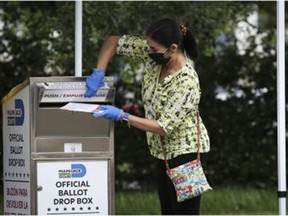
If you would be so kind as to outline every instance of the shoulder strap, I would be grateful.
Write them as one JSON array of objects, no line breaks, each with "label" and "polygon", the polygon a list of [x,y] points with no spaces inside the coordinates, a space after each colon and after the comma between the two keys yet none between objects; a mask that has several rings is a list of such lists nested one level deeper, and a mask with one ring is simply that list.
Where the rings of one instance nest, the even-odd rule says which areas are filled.
[{"label": "shoulder strap", "polygon": [[[200,114],[198,110],[197,113],[197,123],[198,137],[198,141],[197,145],[198,143],[197,154],[197,160],[199,163],[200,159],[200,148],[201,144],[200,139],[201,135],[200,124]],[[163,138],[164,137],[160,136],[160,140],[161,146],[163,153],[165,165],[167,170],[171,170],[170,169],[167,159],[166,152],[164,146]]]}]

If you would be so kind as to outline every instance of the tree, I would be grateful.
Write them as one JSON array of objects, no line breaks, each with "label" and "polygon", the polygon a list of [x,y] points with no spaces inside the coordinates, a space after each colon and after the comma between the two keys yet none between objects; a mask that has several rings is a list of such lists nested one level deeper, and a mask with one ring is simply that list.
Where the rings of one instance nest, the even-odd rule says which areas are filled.
[{"label": "tree", "polygon": [[[104,2],[89,1],[83,3],[83,74],[88,75],[95,64],[102,41],[108,34],[136,34],[145,37],[145,31],[150,24],[159,18],[170,17],[175,19],[180,23],[187,23],[197,38],[200,52],[200,56],[196,64],[196,69],[199,75],[202,89],[201,109],[202,117],[210,133],[211,143],[211,152],[208,164],[208,177],[213,184],[230,183],[238,183],[264,186],[276,183],[276,132],[275,39],[275,2],[161,2],[132,2],[128,1]],[[6,82],[0,85],[1,97],[17,84],[32,76],[74,75],[74,2],[0,2],[0,77]],[[148,151],[145,138],[145,133],[134,128],[126,129],[116,122],[116,175],[117,183],[120,188],[134,181],[142,186],[150,185],[153,180],[153,160]],[[139,115],[143,115],[143,109],[141,101],[141,65],[128,59],[115,57],[107,70],[108,75],[121,75],[116,84],[117,90],[116,105]],[[235,29],[240,21],[249,24],[249,17],[255,12],[259,14],[258,26],[251,26],[257,31],[245,39],[249,44],[244,53],[239,53],[238,41],[235,35]],[[226,99],[218,99],[221,92],[226,94]],[[260,46],[263,51],[257,51]],[[132,93],[133,97],[127,97]]]}]

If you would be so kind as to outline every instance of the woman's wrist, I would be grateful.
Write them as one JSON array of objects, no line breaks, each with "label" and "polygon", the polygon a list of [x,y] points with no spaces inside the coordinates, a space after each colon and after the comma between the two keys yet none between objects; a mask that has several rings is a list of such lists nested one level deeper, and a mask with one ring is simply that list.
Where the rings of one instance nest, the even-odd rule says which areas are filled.
[{"label": "woman's wrist", "polygon": [[129,117],[130,114],[126,112],[123,112],[120,118],[121,123],[125,124],[126,125],[130,128]]},{"label": "woman's wrist", "polygon": [[107,67],[104,66],[100,64],[98,65],[93,69],[97,69],[105,72]]}]

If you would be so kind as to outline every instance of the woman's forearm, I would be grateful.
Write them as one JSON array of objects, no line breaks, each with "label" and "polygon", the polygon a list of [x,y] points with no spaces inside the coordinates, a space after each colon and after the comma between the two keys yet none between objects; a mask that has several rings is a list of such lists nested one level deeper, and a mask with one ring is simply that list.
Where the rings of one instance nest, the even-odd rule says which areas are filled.
[{"label": "woman's forearm", "polygon": [[[100,51],[96,67],[101,70],[106,71],[108,64],[112,58],[116,53],[116,51],[118,43],[120,37],[118,36],[109,36],[109,37],[105,39],[101,48]],[[129,123],[130,125],[139,129],[163,136],[167,135],[166,134],[165,131],[161,128],[156,120],[151,120],[131,115],[129,115]]]},{"label": "woman's forearm", "polygon": [[166,136],[166,134],[165,132],[160,126],[156,120],[151,120],[143,118],[138,117],[133,115],[129,115],[128,119],[131,126],[135,127],[144,131],[151,132],[158,135],[162,136]]},{"label": "woman's forearm", "polygon": [[110,37],[106,38],[101,47],[98,59],[96,66],[99,70],[100,69],[106,72],[107,66],[109,62],[112,58],[115,55],[118,42],[118,41],[120,37],[118,36],[108,36]]}]

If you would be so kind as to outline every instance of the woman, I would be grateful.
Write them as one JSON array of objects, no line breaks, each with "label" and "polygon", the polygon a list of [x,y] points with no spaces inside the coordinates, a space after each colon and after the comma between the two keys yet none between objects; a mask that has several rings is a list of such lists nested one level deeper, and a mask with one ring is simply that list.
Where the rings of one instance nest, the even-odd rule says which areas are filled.
[{"label": "woman", "polygon": [[[112,120],[125,122],[132,126],[147,132],[147,140],[151,155],[157,159],[158,189],[162,214],[175,214],[179,215],[190,214],[199,214],[200,206],[200,196],[180,203],[177,202],[175,190],[171,180],[167,177],[163,154],[160,142],[160,136],[163,137],[163,142],[165,146],[166,156],[171,169],[172,168],[197,158],[197,141],[198,137],[197,124],[197,116],[198,106],[200,99],[200,89],[198,76],[194,69],[193,61],[195,61],[198,55],[196,42],[191,32],[183,25],[179,26],[176,22],[170,19],[162,19],[151,26],[147,31],[147,41],[137,37],[126,35],[121,37],[117,36],[111,36],[107,38],[102,46],[96,68],[86,81],[87,91],[85,97],[92,97],[103,84],[103,80],[108,63],[116,53],[138,59],[143,61],[145,65],[142,89],[142,96],[145,112],[145,118],[141,118],[124,112],[122,110],[110,105],[102,106],[103,113],[94,113],[93,117],[103,117]],[[206,129],[200,118],[201,137],[200,141],[201,163],[205,163],[210,147],[209,137]]]}]

